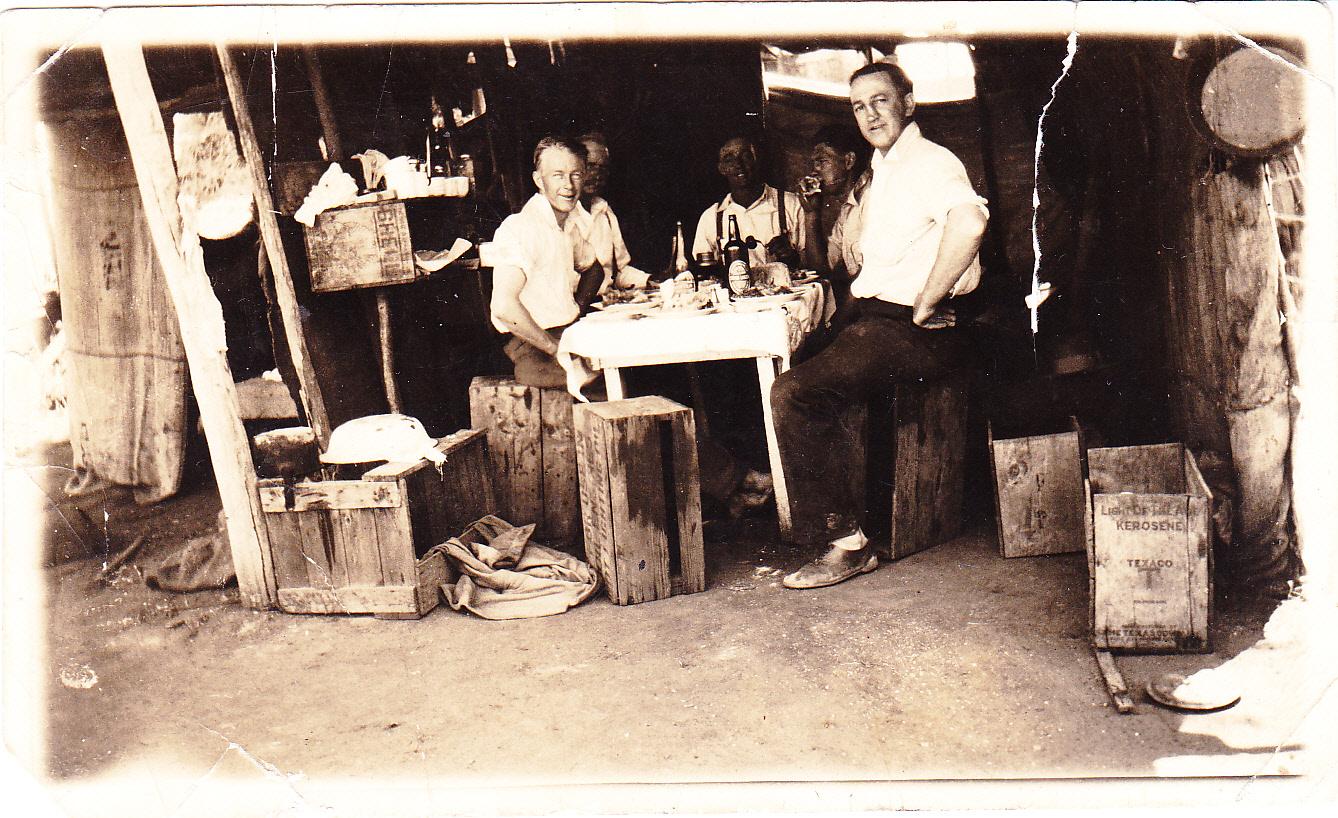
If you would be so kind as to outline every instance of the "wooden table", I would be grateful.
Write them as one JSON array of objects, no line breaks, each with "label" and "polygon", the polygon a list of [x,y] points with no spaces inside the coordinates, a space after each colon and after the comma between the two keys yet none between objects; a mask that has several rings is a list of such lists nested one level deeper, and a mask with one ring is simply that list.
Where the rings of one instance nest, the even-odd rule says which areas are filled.
[{"label": "wooden table", "polygon": [[594,368],[602,369],[609,401],[625,398],[620,369],[625,367],[750,358],[756,361],[766,439],[781,534],[788,537],[792,527],[789,498],[769,397],[776,376],[790,368],[791,355],[820,324],[830,318],[831,293],[825,285],[816,283],[805,288],[800,298],[746,312],[723,311],[709,314],[622,319],[611,315],[592,314],[572,325],[562,336],[558,354],[578,355],[589,360]]}]

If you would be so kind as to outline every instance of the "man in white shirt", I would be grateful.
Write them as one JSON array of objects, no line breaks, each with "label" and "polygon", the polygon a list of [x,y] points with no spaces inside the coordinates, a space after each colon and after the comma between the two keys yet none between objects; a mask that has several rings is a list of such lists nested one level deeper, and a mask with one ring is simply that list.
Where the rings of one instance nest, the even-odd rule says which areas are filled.
[{"label": "man in white shirt", "polygon": [[602,293],[610,287],[624,288],[644,287],[650,279],[649,274],[633,266],[621,232],[619,221],[608,203],[602,196],[608,177],[609,150],[603,135],[597,132],[589,132],[579,137],[587,151],[586,173],[580,202],[590,215],[590,232],[588,239],[604,272],[598,292]]},{"label": "man in white shirt", "polygon": [[512,336],[503,349],[515,366],[516,381],[537,387],[565,387],[567,376],[555,357],[561,332],[579,317],[578,290],[593,294],[604,273],[587,238],[591,231],[590,216],[578,202],[586,169],[586,148],[578,141],[552,136],[543,138],[535,148],[533,180],[539,191],[517,212],[500,224],[490,249],[493,272],[493,289],[490,312],[495,329]]},{"label": "man in white shirt", "polygon": [[699,219],[693,243],[693,256],[708,253],[718,261],[728,233],[729,216],[736,215],[742,239],[749,245],[750,266],[776,261],[797,264],[807,240],[801,203],[797,195],[780,191],[765,183],[756,145],[748,137],[735,137],[726,141],[719,150],[717,170],[725,180],[730,191],[723,200],[706,208]]},{"label": "man in white shirt", "polygon": [[827,543],[827,553],[783,579],[785,587],[805,589],[828,586],[876,569],[879,562],[860,527],[862,498],[852,498],[835,439],[849,435],[840,422],[846,407],[875,395],[890,395],[897,383],[939,378],[966,363],[967,351],[948,298],[973,290],[981,278],[978,251],[988,218],[985,202],[972,188],[961,162],[948,150],[924,138],[912,118],[915,108],[913,87],[903,71],[893,64],[875,63],[857,70],[850,79],[851,107],[864,138],[874,147],[869,187],[846,215],[840,236],[841,255],[852,274],[853,318],[820,353],[777,378],[770,397],[793,507],[796,539]]}]

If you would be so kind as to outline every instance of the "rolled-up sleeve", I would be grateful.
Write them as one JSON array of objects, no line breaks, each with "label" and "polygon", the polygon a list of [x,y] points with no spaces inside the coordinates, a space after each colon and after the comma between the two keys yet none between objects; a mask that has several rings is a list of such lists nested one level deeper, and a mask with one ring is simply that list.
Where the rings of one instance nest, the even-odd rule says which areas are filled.
[{"label": "rolled-up sleeve", "polygon": [[529,239],[528,231],[524,230],[517,216],[509,216],[498,228],[494,236],[489,255],[492,267],[515,267],[524,270],[533,268],[535,264],[534,249]]},{"label": "rolled-up sleeve", "polygon": [[978,195],[972,185],[964,167],[955,155],[945,149],[936,153],[926,169],[926,184],[921,186],[921,191],[926,197],[926,204],[935,220],[942,223],[950,210],[965,205],[975,206],[988,220],[989,212],[986,199]]}]

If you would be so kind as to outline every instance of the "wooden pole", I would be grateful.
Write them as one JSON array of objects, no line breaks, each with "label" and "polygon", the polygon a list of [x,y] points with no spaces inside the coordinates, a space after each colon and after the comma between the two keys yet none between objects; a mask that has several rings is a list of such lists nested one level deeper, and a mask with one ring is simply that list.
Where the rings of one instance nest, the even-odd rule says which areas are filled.
[{"label": "wooden pole", "polygon": [[227,535],[244,605],[255,608],[273,607],[277,599],[268,539],[258,496],[255,472],[241,418],[234,382],[227,360],[222,310],[206,274],[198,240],[189,225],[183,225],[177,202],[177,175],[157,99],[148,74],[141,44],[134,41],[108,41],[101,45],[114,96],[127,138],[151,236],[177,316],[193,389],[197,400],[227,524]]},{"label": "wooden pole", "polygon": [[302,53],[312,87],[314,99],[324,138],[329,161],[335,161],[345,158],[334,115],[334,111],[324,79],[318,56],[313,47],[302,47]]},{"label": "wooden pole", "polygon": [[330,431],[328,417],[320,388],[310,364],[299,307],[276,215],[276,210],[266,177],[264,160],[246,102],[240,75],[225,45],[219,42],[215,47],[239,134],[244,157],[251,173],[261,235],[270,263],[291,360],[298,377],[300,392],[306,417],[323,451],[328,445]]}]

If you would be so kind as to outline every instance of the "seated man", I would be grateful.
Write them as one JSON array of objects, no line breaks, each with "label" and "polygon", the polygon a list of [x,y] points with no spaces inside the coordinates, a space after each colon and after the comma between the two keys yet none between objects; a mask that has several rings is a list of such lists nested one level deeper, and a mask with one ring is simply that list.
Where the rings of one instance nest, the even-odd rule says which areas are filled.
[{"label": "seated man", "polygon": [[603,271],[588,240],[590,215],[580,206],[579,198],[586,169],[585,147],[578,141],[548,135],[535,146],[533,180],[539,191],[517,212],[501,223],[493,239],[493,289],[490,308],[492,320],[498,331],[512,336],[503,349],[515,366],[515,380],[526,385],[549,388],[565,387],[568,375],[555,358],[562,331],[580,316],[579,300],[591,299],[603,280]]},{"label": "seated man", "polygon": [[726,141],[719,150],[717,170],[725,180],[730,191],[722,201],[707,207],[699,219],[693,243],[693,256],[709,253],[718,261],[727,236],[729,216],[736,215],[742,239],[749,244],[749,264],[755,266],[774,261],[783,261],[793,267],[799,264],[806,245],[806,231],[799,197],[774,188],[764,182],[756,144],[748,137],[735,137]]},{"label": "seated man", "polygon": [[955,312],[944,301],[974,289],[980,278],[978,251],[988,218],[985,201],[975,193],[960,161],[950,151],[926,139],[912,120],[915,108],[912,83],[898,66],[875,62],[856,71],[849,82],[852,108],[864,138],[875,148],[868,191],[847,216],[840,249],[855,275],[851,288],[854,317],[824,350],[778,377],[770,395],[783,463],[793,500],[795,540],[826,542],[828,553],[783,579],[785,587],[805,589],[827,586],[878,568],[878,560],[860,527],[861,499],[850,496],[845,463],[839,458],[843,410],[874,395],[890,395],[896,383],[941,377],[966,363],[966,342],[955,327]]},{"label": "seated man", "polygon": [[588,132],[579,138],[587,150],[586,172],[581,195],[581,203],[590,215],[588,240],[604,272],[598,292],[602,293],[611,287],[623,288],[644,287],[650,279],[650,275],[631,265],[630,254],[625,244],[618,220],[608,203],[602,196],[608,177],[609,150],[603,135],[597,132]]},{"label": "seated man", "polygon": [[[866,145],[854,129],[841,126],[829,125],[821,128],[815,136],[810,157],[812,176],[818,183],[817,191],[805,191],[801,198],[808,241],[804,249],[804,265],[822,273],[837,286],[843,296],[848,287],[850,273],[843,264],[840,253],[840,226],[851,209],[857,205],[868,183]],[[832,241],[834,231],[838,239]]]}]

